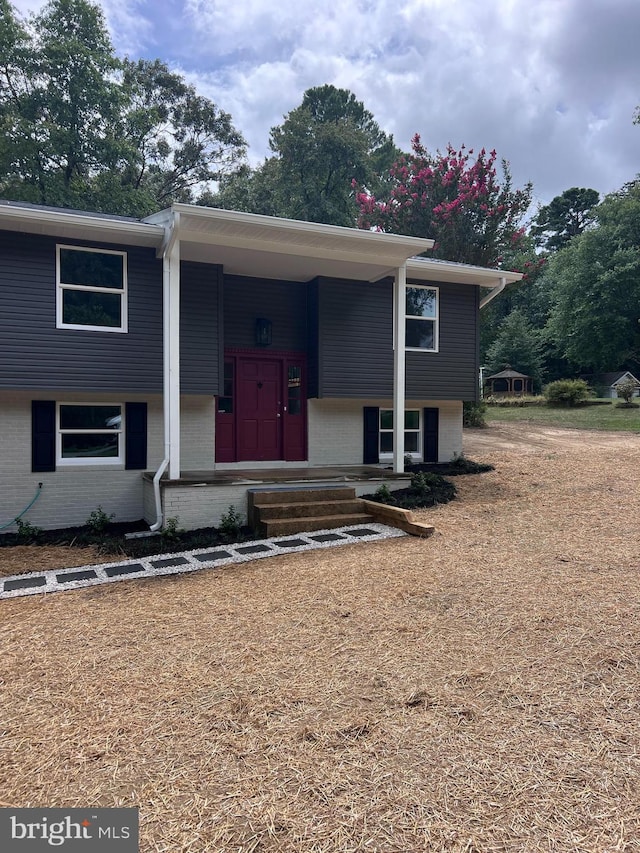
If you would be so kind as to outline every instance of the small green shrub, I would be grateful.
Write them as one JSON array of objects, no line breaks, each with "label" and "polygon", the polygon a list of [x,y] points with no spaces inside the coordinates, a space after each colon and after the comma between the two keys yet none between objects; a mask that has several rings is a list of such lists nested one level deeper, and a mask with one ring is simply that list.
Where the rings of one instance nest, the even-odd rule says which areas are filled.
[{"label": "small green shrub", "polygon": [[421,472],[413,475],[411,479],[411,491],[417,496],[421,498],[431,495],[432,491],[440,486],[444,479],[438,474],[425,472]]},{"label": "small green shrub", "polygon": [[165,520],[161,533],[162,539],[167,542],[174,542],[180,539],[180,538],[185,531],[178,526],[179,522],[179,517],[170,517]]},{"label": "small green shrub", "polygon": [[33,525],[28,521],[20,518],[16,518],[15,522],[17,526],[17,531],[16,536],[19,542],[23,544],[34,544],[42,532],[42,528]]},{"label": "small green shrub", "polygon": [[588,385],[584,380],[578,379],[572,379],[568,380],[558,380],[553,382],[546,386],[543,393],[546,400],[549,405],[573,407],[587,400],[591,395],[590,389]]},{"label": "small green shrub", "polygon": [[94,534],[99,535],[105,532],[109,526],[111,522],[115,517],[115,513],[107,514],[102,507],[99,506],[90,513],[85,523],[86,525]]},{"label": "small green shrub", "polygon": [[485,415],[487,410],[486,404],[482,401],[475,402],[473,401],[465,401],[463,404],[463,427],[482,428],[486,427]]},{"label": "small green shrub", "polygon": [[386,484],[382,484],[374,493],[374,500],[380,503],[387,504],[393,504],[394,500],[390,491]]},{"label": "small green shrub", "polygon": [[220,524],[218,528],[219,532],[228,539],[238,537],[241,532],[243,517],[236,509],[234,505],[230,505],[227,513],[222,514]]},{"label": "small green shrub", "polygon": [[634,396],[638,389],[637,385],[632,379],[628,379],[615,386],[618,396],[623,399],[625,404],[631,404]]}]

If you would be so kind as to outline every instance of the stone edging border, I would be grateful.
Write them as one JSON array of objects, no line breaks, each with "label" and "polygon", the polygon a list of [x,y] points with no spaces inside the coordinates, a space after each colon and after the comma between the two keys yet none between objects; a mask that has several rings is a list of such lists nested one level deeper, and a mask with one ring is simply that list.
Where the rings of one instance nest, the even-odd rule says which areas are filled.
[{"label": "stone edging border", "polygon": [[207,568],[217,568],[271,556],[361,542],[375,541],[405,536],[403,531],[384,524],[374,523],[304,533],[188,551],[72,568],[39,571],[0,578],[0,600],[42,593],[54,593],[124,580],[188,573]]}]

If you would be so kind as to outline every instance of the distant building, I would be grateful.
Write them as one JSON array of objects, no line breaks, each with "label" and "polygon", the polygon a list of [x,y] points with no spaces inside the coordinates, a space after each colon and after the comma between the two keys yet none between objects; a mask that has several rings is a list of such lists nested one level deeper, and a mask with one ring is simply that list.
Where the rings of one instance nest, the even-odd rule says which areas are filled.
[{"label": "distant building", "polygon": [[640,381],[629,371],[619,371],[587,375],[583,375],[580,377],[586,381],[594,391],[597,397],[614,399],[618,397],[618,386],[629,380],[636,384],[636,390],[633,396],[640,396]]},{"label": "distant building", "polygon": [[493,396],[520,396],[533,393],[533,378],[529,376],[514,370],[507,366],[504,370],[488,377],[486,381],[488,393]]}]

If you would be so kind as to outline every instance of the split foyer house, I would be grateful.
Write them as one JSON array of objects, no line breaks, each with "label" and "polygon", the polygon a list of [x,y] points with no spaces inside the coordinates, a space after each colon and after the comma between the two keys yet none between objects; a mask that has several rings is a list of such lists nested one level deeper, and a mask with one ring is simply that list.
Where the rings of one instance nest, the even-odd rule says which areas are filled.
[{"label": "split foyer house", "polygon": [[[379,465],[402,472],[406,454],[416,461],[447,461],[462,449],[462,401],[478,398],[479,307],[521,274],[413,257],[432,247],[429,240],[177,204],[144,220],[4,202],[0,207],[0,525],[12,519],[38,494],[27,520],[48,529],[82,523],[98,505],[121,520],[145,519],[153,526],[176,514],[185,528],[217,523],[231,502],[246,507],[246,487],[257,471],[290,468],[294,478],[313,468]],[[220,484],[213,475],[226,471],[238,474]]]}]

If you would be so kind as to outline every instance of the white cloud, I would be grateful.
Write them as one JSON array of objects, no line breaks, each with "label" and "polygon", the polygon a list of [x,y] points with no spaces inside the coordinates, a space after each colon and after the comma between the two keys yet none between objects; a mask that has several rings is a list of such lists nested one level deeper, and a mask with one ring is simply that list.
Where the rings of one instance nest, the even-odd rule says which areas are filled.
[{"label": "white cloud", "polygon": [[[635,37],[640,30],[640,2],[632,0],[375,0],[194,0],[102,0],[117,49],[135,56],[159,57],[180,71],[231,115],[249,141],[254,162],[268,154],[268,130],[300,103],[304,89],[327,82],[352,90],[403,148],[408,146],[414,132],[419,131],[428,148],[443,148],[446,144],[495,147],[500,155],[510,160],[516,185],[533,179],[536,196],[543,202],[572,185],[584,185],[610,192],[637,173],[640,128],[632,126],[633,107],[640,102],[640,60]],[[17,0],[21,10],[39,7],[37,0]]]}]

